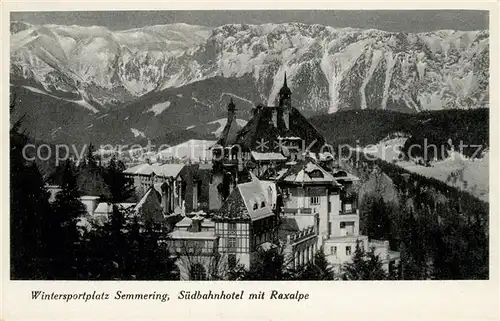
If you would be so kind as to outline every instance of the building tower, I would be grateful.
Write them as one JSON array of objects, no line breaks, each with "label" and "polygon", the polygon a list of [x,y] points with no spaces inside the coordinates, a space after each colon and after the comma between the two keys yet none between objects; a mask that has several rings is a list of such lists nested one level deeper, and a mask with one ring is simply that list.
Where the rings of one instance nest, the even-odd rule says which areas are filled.
[{"label": "building tower", "polygon": [[279,104],[280,114],[282,114],[283,121],[287,130],[291,129],[290,128],[290,121],[289,123],[291,108],[291,94],[292,94],[290,89],[287,85],[287,81],[286,72],[285,72],[283,85],[279,92]]}]

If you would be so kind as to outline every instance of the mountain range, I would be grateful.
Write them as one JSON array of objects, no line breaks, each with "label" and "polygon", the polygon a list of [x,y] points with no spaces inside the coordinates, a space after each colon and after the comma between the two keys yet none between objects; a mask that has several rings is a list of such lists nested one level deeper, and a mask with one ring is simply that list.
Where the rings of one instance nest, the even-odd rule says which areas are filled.
[{"label": "mountain range", "polygon": [[[350,109],[376,109],[409,112],[444,109],[489,107],[489,34],[488,30],[468,31],[443,30],[416,34],[347,28],[338,29],[327,26],[296,23],[251,25],[232,24],[213,28],[183,24],[158,25],[123,31],[112,31],[99,26],[89,27],[53,25],[35,25],[16,21],[11,23],[11,65],[10,73],[11,91],[16,93],[17,104],[12,114],[13,120],[24,115],[26,127],[31,134],[41,140],[96,144],[132,142],[176,134],[202,139],[219,130],[222,123],[229,98],[233,97],[237,107],[237,117],[243,121],[251,117],[251,109],[258,103],[273,105],[286,72],[294,106],[308,117]],[[202,133],[199,128],[209,128]]]}]

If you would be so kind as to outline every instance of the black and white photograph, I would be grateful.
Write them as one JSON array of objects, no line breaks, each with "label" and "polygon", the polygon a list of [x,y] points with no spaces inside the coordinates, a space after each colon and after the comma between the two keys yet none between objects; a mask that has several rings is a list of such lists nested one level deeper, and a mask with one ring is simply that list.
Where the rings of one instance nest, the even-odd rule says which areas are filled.
[{"label": "black and white photograph", "polygon": [[317,281],[490,280],[490,46],[489,11],[476,10],[290,10],[284,5],[282,10],[32,11],[10,11],[9,83],[2,87],[9,92],[9,196],[10,280],[79,281]]}]

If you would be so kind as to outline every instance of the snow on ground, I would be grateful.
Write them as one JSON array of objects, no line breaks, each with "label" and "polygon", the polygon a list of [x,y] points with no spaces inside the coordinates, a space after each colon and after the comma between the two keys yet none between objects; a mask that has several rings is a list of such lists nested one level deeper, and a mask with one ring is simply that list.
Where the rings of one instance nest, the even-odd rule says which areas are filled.
[{"label": "snow on ground", "polygon": [[84,100],[83,99],[79,100],[75,100],[67,99],[55,96],[44,91],[40,89],[30,86],[21,86],[24,87],[24,88],[36,93],[49,96],[56,99],[65,101],[73,103],[81,106],[95,113],[99,113],[99,110],[94,107]]},{"label": "snow on ground", "polygon": [[193,139],[183,143],[167,148],[158,152],[157,156],[158,158],[167,160],[173,157],[174,159],[189,160],[195,162],[207,160],[207,161],[211,160],[212,154],[211,150],[209,148],[213,146],[216,141],[210,140],[199,140]]},{"label": "snow on ground", "polygon": [[132,132],[134,135],[134,137],[138,137],[141,136],[145,138],[146,137],[144,133],[145,132],[143,132],[139,130],[134,128],[130,128]]},{"label": "snow on ground", "polygon": [[471,159],[455,151],[451,152],[449,156],[445,159],[433,162],[427,167],[410,160],[402,160],[400,149],[404,144],[406,140],[403,134],[399,137],[391,138],[387,138],[383,140],[376,145],[370,146],[360,149],[365,153],[395,164],[411,172],[417,173],[424,176],[437,179],[457,188],[467,191],[473,195],[484,201],[489,201],[489,151],[486,151],[481,158]]},{"label": "snow on ground", "polygon": [[170,101],[166,101],[166,102],[156,104],[151,107],[148,111],[148,112],[152,112],[157,116],[160,114],[170,106]]},{"label": "snow on ground", "polygon": [[429,167],[418,165],[413,162],[408,161],[400,162],[396,164],[409,171],[414,172],[427,177],[431,177],[442,181],[450,185],[466,191],[484,201],[489,201],[489,152],[485,153],[482,158],[472,159],[465,156],[457,152],[452,152],[450,156],[443,160],[435,162]]},{"label": "snow on ground", "polygon": [[[220,136],[222,133],[227,122],[227,118],[223,118],[225,119],[218,119],[207,124],[219,124],[219,126],[216,130],[212,132],[216,137],[220,137]],[[236,122],[238,126],[243,127],[247,124],[247,121],[242,119],[236,119]]]}]

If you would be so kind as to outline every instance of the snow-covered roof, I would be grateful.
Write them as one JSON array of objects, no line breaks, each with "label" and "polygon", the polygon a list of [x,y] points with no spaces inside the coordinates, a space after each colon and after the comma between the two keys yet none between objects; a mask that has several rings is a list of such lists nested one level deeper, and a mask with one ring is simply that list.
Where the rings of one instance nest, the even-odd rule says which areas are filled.
[{"label": "snow-covered roof", "polygon": [[174,226],[179,227],[187,227],[191,226],[192,222],[191,218],[187,217],[185,217]]},{"label": "snow-covered roof", "polygon": [[204,227],[215,227],[215,222],[209,219],[206,219],[202,221],[201,226]]},{"label": "snow-covered roof", "polygon": [[158,156],[163,159],[167,159],[172,157],[176,159],[188,159],[194,162],[201,160],[210,160],[212,157],[212,153],[210,150],[217,141],[211,140],[202,140],[192,139],[177,145],[168,148],[158,153]]},{"label": "snow-covered roof", "polygon": [[251,219],[255,220],[269,216],[274,214],[273,213],[267,201],[267,197],[266,197],[259,180],[253,180],[253,181],[241,184],[238,185],[238,189],[241,195],[249,214]]},{"label": "snow-covered roof", "polygon": [[327,183],[337,185],[339,185],[335,179],[333,175],[328,172],[321,167],[312,160],[308,159],[300,162],[290,168],[279,180],[291,183],[303,184],[314,183]]},{"label": "snow-covered roof", "polygon": [[[144,205],[149,197],[150,197],[151,193],[155,193],[155,189],[152,187],[150,187],[139,201],[135,206],[133,210],[135,211],[133,212],[138,212]],[[154,194],[153,195],[154,197]]]},{"label": "snow-covered roof", "polygon": [[267,251],[269,250],[277,247],[278,246],[270,242],[265,242],[259,245],[259,246],[262,250]]},{"label": "snow-covered roof", "polygon": [[172,239],[210,239],[214,240],[218,238],[215,234],[215,231],[207,231],[193,232],[182,230],[173,230],[168,236]]},{"label": "snow-covered roof", "polygon": [[263,153],[252,151],[251,154],[254,160],[259,161],[269,160],[273,161],[282,161],[288,159],[280,153],[272,152],[267,153]]},{"label": "snow-covered roof", "polygon": [[253,221],[273,215],[274,215],[270,207],[260,181],[253,176],[252,181],[246,183],[238,184],[216,214],[216,217],[222,219],[249,219]]},{"label": "snow-covered roof", "polygon": [[171,177],[175,178],[179,175],[180,171],[184,168],[185,164],[163,164],[155,163],[151,164],[147,163],[143,163],[129,168],[124,171],[125,174],[140,175],[150,175],[153,173],[158,176],[165,177]]},{"label": "snow-covered roof", "polygon": [[320,160],[322,161],[326,160],[330,160],[334,158],[334,155],[332,153],[328,152],[323,152],[325,153],[318,153],[319,157]]},{"label": "snow-covered roof", "polygon": [[311,226],[315,226],[316,224],[316,219],[314,214],[307,215],[301,214],[303,215],[286,215],[281,218],[281,222],[283,225],[287,225],[290,227],[294,226],[292,227],[297,231],[299,231],[307,228]]},{"label": "snow-covered roof", "polygon": [[[99,203],[94,212],[96,214],[107,214],[112,213],[113,209],[113,203],[102,202],[100,203]],[[137,204],[135,203],[117,203],[116,205],[120,208],[118,209],[126,210],[131,208]]]},{"label": "snow-covered roof", "polygon": [[271,207],[275,205],[276,204],[277,196],[277,190],[276,183],[273,181],[264,180],[260,180],[261,187],[264,192],[264,194],[266,197],[267,202]]},{"label": "snow-covered roof", "polygon": [[333,174],[333,175],[336,180],[343,181],[359,181],[359,178],[343,170],[336,170]]}]

